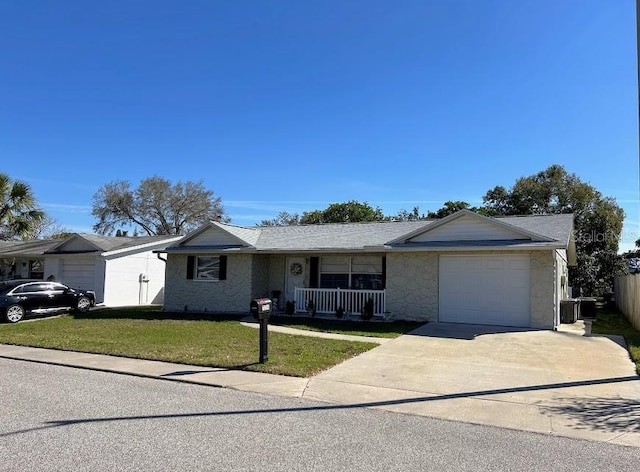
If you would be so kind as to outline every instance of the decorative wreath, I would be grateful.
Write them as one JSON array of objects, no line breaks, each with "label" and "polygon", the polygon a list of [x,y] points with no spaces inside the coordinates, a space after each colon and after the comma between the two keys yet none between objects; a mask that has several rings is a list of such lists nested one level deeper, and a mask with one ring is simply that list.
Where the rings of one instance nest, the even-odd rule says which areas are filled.
[{"label": "decorative wreath", "polygon": [[302,274],[303,270],[302,264],[295,262],[290,265],[290,273],[293,275],[298,275]]}]

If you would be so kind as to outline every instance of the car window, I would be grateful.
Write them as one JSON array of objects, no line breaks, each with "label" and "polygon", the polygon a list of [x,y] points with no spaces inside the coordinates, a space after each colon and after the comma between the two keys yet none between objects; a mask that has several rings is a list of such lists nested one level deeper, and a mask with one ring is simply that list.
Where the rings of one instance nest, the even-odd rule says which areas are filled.
[{"label": "car window", "polygon": [[45,283],[31,283],[33,284],[28,284],[24,285],[21,287],[21,291],[16,290],[14,293],[35,293],[50,290],[49,284]]}]

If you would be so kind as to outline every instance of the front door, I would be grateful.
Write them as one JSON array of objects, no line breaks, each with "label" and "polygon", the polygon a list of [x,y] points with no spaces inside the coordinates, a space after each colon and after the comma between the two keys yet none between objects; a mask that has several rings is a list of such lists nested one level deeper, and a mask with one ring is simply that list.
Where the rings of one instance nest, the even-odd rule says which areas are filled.
[{"label": "front door", "polygon": [[[294,301],[295,299],[294,295],[296,287],[303,288],[304,284],[306,269],[306,262],[304,257],[287,257],[285,270],[286,272],[286,290],[285,297],[286,301]],[[295,307],[299,309],[305,307]]]}]

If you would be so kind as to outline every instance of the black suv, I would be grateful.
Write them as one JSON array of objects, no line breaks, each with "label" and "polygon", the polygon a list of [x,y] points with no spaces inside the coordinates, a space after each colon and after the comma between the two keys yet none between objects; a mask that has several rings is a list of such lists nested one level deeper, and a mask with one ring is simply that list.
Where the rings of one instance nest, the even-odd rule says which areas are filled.
[{"label": "black suv", "polygon": [[88,311],[90,307],[95,305],[95,292],[74,289],[60,283],[37,280],[11,280],[0,282],[0,314],[6,321],[14,323],[23,319],[27,313],[44,313],[66,309],[83,312]]}]

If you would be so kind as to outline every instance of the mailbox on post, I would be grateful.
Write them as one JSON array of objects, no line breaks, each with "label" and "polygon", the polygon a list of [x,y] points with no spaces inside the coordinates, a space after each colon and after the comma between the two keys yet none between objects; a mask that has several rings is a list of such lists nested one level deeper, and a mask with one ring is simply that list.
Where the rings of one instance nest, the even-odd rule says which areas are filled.
[{"label": "mailbox on post", "polygon": [[271,313],[271,309],[272,303],[270,299],[266,298],[252,300],[250,306],[250,312],[253,317],[260,320],[269,318]]},{"label": "mailbox on post", "polygon": [[271,314],[271,309],[272,303],[270,299],[266,298],[252,300],[250,304],[250,312],[253,317],[258,320],[260,324],[260,346],[259,363],[265,363],[268,359],[268,320]]}]

